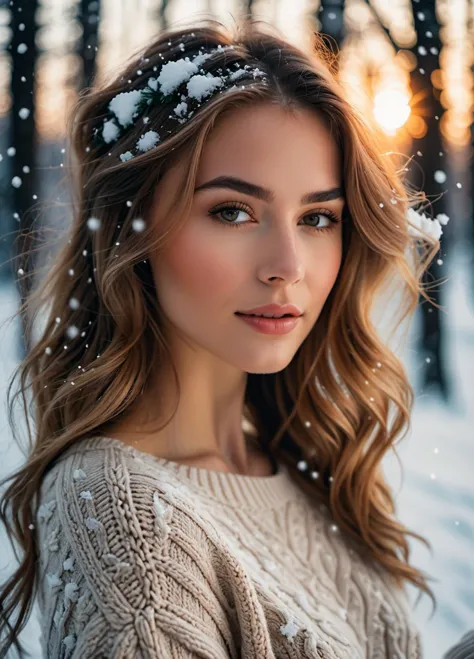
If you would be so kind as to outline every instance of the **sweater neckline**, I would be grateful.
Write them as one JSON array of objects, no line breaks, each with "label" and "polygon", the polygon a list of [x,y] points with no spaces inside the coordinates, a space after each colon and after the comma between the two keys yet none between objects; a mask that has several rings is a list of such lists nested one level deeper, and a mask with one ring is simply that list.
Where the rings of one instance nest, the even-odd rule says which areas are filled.
[{"label": "sweater neckline", "polygon": [[91,448],[95,446],[104,445],[117,448],[144,462],[157,464],[173,472],[181,482],[189,481],[195,486],[213,498],[228,505],[263,508],[278,505],[291,499],[295,499],[301,494],[299,488],[292,480],[287,467],[284,463],[277,463],[277,472],[269,476],[252,476],[213,470],[201,467],[185,465],[168,459],[158,457],[123,442],[119,439],[101,435],[90,438],[88,443]]}]

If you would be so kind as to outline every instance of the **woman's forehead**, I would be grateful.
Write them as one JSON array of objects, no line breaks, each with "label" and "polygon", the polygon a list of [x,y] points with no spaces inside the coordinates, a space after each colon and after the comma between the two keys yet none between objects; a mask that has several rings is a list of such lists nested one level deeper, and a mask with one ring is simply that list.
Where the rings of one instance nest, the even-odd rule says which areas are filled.
[{"label": "woman's forehead", "polygon": [[208,181],[224,174],[256,183],[263,187],[291,185],[299,197],[312,191],[329,189],[341,185],[341,157],[337,146],[324,122],[309,111],[294,115],[272,106],[263,108],[240,108],[238,114],[228,116],[217,126],[204,146],[198,166],[196,186],[200,186]]}]

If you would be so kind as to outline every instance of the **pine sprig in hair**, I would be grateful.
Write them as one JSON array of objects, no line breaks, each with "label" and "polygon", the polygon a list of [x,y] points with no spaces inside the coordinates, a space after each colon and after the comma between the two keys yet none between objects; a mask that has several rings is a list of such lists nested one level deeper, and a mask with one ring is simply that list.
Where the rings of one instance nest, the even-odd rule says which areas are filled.
[{"label": "pine sprig in hair", "polygon": [[[259,79],[266,83],[267,75],[257,67],[246,64],[242,67],[238,62],[234,62],[235,70],[226,69],[225,74],[222,69],[218,69],[218,75],[203,71],[200,67],[214,52],[234,48],[230,46],[219,46],[206,53],[201,52],[192,59],[188,57],[167,62],[161,68],[158,76],[149,78],[146,87],[119,93],[108,104],[108,116],[104,121],[102,126],[93,129],[94,142],[100,146],[115,142],[122,137],[141,115],[154,106],[177,103],[170,117],[182,124],[189,119],[205,97],[227,90],[237,88],[236,82],[242,78]],[[162,140],[158,132],[151,130],[141,136],[136,145],[136,149],[140,152],[148,151]],[[120,155],[121,161],[126,161],[134,157],[134,153],[128,151]],[[148,123],[148,117],[143,117],[144,124]],[[181,93],[180,91],[186,82],[186,88]]]}]

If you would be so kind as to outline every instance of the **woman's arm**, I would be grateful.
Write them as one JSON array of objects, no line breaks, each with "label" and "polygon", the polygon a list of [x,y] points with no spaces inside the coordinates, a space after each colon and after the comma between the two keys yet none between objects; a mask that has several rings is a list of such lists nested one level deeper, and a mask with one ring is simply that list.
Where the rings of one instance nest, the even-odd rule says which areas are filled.
[{"label": "woman's arm", "polygon": [[443,657],[443,659],[474,659],[474,629],[468,632],[461,638],[459,642],[447,651]]}]

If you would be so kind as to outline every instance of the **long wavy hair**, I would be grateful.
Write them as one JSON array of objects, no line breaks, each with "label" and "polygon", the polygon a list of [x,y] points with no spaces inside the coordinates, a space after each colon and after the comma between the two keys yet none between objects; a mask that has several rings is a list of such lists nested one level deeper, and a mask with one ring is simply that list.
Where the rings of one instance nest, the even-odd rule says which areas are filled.
[{"label": "long wavy hair", "polygon": [[[263,448],[288,466],[293,479],[313,498],[326,504],[338,526],[350,536],[373,563],[387,571],[397,589],[410,582],[436,600],[424,574],[410,564],[409,535],[431,548],[429,541],[402,525],[395,517],[395,503],[380,466],[383,457],[409,429],[414,395],[405,368],[378,333],[371,319],[372,307],[388,281],[399,280],[400,315],[395,327],[414,313],[420,295],[431,302],[421,278],[439,248],[439,242],[420,232],[415,237],[406,214],[409,208],[427,201],[422,192],[411,191],[393,157],[383,153],[381,137],[345,99],[330,54],[321,37],[314,33],[312,52],[305,53],[285,40],[269,25],[249,21],[231,31],[216,20],[207,20],[190,29],[166,30],[132,57],[110,82],[81,91],[68,124],[73,215],[66,238],[47,274],[17,313],[27,313],[31,324],[43,318],[43,327],[30,351],[14,373],[7,391],[9,422],[17,439],[12,406],[20,395],[30,446],[25,464],[1,483],[11,482],[1,500],[0,515],[8,533],[22,547],[21,563],[1,591],[1,631],[9,630],[1,658],[12,644],[21,649],[18,636],[28,620],[37,590],[36,565],[39,556],[34,524],[41,480],[63,451],[125,416],[145,386],[152,365],[171,363],[179,391],[179,384],[163,328],[164,322],[147,257],[151,250],[163,251],[189,215],[196,173],[203,146],[217,118],[236,107],[270,101],[288,108],[307,107],[324,118],[340,151],[347,208],[343,231],[343,259],[338,278],[313,328],[285,370],[272,374],[249,374],[245,398],[246,416]],[[120,92],[143,88],[143,81],[165,62],[197,54],[200,48],[234,45],[233,49],[218,49],[201,66],[212,74],[234,62],[257,66],[269,75],[269,85],[256,81],[203,101],[191,119],[179,125],[169,122],[170,104],[159,105],[148,111],[149,127],[167,137],[154,148],[123,163],[117,156],[133,147],[143,128],[138,120],[114,145],[98,145],[92,140],[93,129],[102,125],[110,100]],[[155,189],[165,173],[179,158],[186,170],[165,226],[148,224]],[[29,425],[26,393],[30,387],[35,430]],[[146,230],[134,231],[133,219],[144,218]],[[87,221],[92,217],[100,220],[100,229],[92,232]],[[309,464],[306,473],[296,467],[302,458]],[[312,481],[306,474],[316,469],[322,476]],[[20,386],[12,397],[12,386],[19,376]],[[13,626],[11,622],[16,608],[20,611]]]}]

